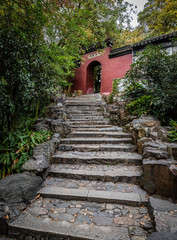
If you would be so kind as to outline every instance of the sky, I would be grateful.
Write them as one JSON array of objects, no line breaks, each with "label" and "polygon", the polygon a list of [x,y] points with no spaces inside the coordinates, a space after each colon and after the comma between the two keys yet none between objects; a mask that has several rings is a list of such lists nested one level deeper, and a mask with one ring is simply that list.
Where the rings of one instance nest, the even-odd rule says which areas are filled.
[{"label": "sky", "polygon": [[[143,10],[144,4],[148,1],[146,0],[125,0],[128,2],[137,6],[137,13]],[[132,26],[135,27],[138,25],[137,20],[137,14],[132,14],[133,19],[131,23]]]}]

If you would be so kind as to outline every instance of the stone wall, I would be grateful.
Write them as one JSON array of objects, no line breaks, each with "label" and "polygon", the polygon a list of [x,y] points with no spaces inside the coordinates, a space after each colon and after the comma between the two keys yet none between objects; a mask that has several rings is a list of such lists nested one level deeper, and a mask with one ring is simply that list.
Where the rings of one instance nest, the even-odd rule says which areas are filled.
[{"label": "stone wall", "polygon": [[142,161],[143,165],[143,174],[141,178],[141,186],[150,194],[155,193],[163,196],[172,198],[177,199],[177,143],[170,143],[168,140],[168,127],[162,127],[159,121],[150,116],[143,116],[139,118],[135,116],[130,116],[126,110],[126,102],[122,101],[119,99],[114,99],[114,103],[110,104],[108,102],[108,97],[103,97],[106,103],[103,107],[103,114],[110,119],[111,123],[115,125],[122,126],[125,132],[132,132],[133,143],[137,145],[138,153],[142,155],[143,159]]},{"label": "stone wall", "polygon": [[138,119],[135,119],[130,123],[124,127],[125,131],[129,131],[132,133],[133,141],[137,146],[139,154],[142,154],[143,160],[143,174],[141,180],[141,185],[149,194],[156,193],[163,196],[172,198],[177,199],[177,166],[176,168],[177,160],[177,144],[173,144],[169,143],[168,138],[168,133],[167,128],[161,126],[159,121],[149,116],[145,116]]},{"label": "stone wall", "polygon": [[106,102],[107,103],[103,105],[103,112],[104,116],[110,119],[111,124],[121,126],[123,126],[127,124],[133,120],[131,119],[137,118],[133,116],[129,116],[127,111],[126,110],[126,104],[128,104],[124,101],[116,100],[118,99],[114,99],[114,103],[109,104],[109,97],[105,96],[103,96],[103,97]]}]

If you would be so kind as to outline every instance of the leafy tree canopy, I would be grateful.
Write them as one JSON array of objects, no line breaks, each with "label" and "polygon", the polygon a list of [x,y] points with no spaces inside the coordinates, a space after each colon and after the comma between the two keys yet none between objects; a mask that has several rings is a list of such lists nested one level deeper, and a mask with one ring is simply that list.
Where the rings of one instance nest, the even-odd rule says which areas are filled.
[{"label": "leafy tree canopy", "polygon": [[127,28],[128,29],[123,29],[121,33],[119,32],[118,32],[116,37],[115,38],[113,47],[116,48],[127,45],[131,45],[140,41],[144,40],[146,38],[147,34],[143,32],[143,31],[142,27],[136,27],[135,29]]},{"label": "leafy tree canopy", "polygon": [[50,90],[59,85],[67,86],[67,81],[73,74],[73,70],[76,66],[75,64],[81,57],[85,48],[92,44],[103,42],[107,37],[111,37],[114,31],[118,29],[122,29],[125,24],[129,24],[129,4],[123,0],[87,0],[77,0],[73,1],[67,0],[15,0],[11,1],[7,0],[0,1],[0,50],[1,52],[0,59],[2,66],[0,70],[0,130],[14,131],[19,126],[19,122],[23,124],[30,117],[38,116],[38,109],[42,109],[46,105]]},{"label": "leafy tree canopy", "polygon": [[177,29],[177,1],[175,0],[148,0],[145,6],[143,11],[139,13],[138,20],[141,26],[144,28],[145,32],[151,33],[153,35],[158,35],[170,32],[176,31]]},{"label": "leafy tree canopy", "polygon": [[68,81],[73,74],[76,63],[81,57],[84,51],[90,44],[101,43],[107,38],[112,36],[115,30],[121,30],[124,26],[129,24],[129,4],[123,0],[62,0],[2,0],[0,3],[0,60],[1,64],[0,71],[0,167],[0,178],[15,171],[20,171],[22,165],[27,159],[36,143],[46,140],[47,133],[35,133],[28,130],[40,113],[45,112],[45,106],[49,103],[50,93],[59,86],[65,87],[69,85]]},{"label": "leafy tree canopy", "polygon": [[177,73],[176,71],[177,67],[177,53],[170,55],[164,50],[162,50],[160,46],[148,46],[144,51],[140,53],[136,62],[131,65],[131,69],[127,72],[125,86],[126,84],[125,98],[136,101],[131,103],[131,107],[133,108],[133,112],[140,113],[142,114],[142,108],[144,113],[150,113],[156,116],[158,119],[167,124],[170,118],[176,120],[177,96],[177,83],[176,85]]}]

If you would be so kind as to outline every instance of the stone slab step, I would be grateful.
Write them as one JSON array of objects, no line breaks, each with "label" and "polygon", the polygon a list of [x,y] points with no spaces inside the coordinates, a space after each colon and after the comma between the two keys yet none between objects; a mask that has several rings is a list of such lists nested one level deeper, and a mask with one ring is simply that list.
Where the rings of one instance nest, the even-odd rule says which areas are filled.
[{"label": "stone slab step", "polygon": [[55,155],[53,156],[52,161],[54,163],[66,163],[70,164],[75,163],[102,164],[112,164],[112,165],[116,164],[123,163],[127,165],[133,165],[131,164],[140,165],[142,164],[142,156],[138,154],[134,153],[124,152],[86,152],[87,153],[83,152],[69,151],[67,152],[57,151]]},{"label": "stone slab step", "polygon": [[130,193],[116,192],[106,191],[94,190],[80,189],[66,188],[62,188],[55,186],[48,186],[50,187],[45,187],[41,189],[38,193],[43,197],[51,198],[55,198],[65,200],[78,200],[91,202],[106,203],[113,203],[126,205],[131,206],[138,206],[147,205],[147,201],[145,197],[145,195],[143,195],[136,193]]},{"label": "stone slab step", "polygon": [[87,132],[73,131],[71,135],[70,133],[70,137],[74,138],[81,137],[81,138],[86,137],[97,137],[95,138],[101,137],[116,138],[130,138],[132,137],[131,134],[126,133],[122,132],[104,132],[98,131],[100,132],[90,132],[92,131]]},{"label": "stone slab step", "polygon": [[70,113],[71,114],[77,115],[82,114],[80,115],[86,114],[93,115],[91,114],[98,115],[102,115],[102,112],[100,108],[96,108],[96,109],[92,107],[93,108],[88,108],[87,110],[83,108],[81,109],[77,109],[79,108],[75,109],[72,108],[68,111],[68,109],[65,110]]},{"label": "stone slab step", "polygon": [[91,102],[95,101],[99,102],[103,102],[102,99],[102,97],[98,97],[92,96],[93,97],[88,97],[84,95],[82,96],[77,97],[73,98],[69,98],[65,100],[68,101],[93,101]]},{"label": "stone slab step", "polygon": [[128,228],[124,227],[108,227],[104,226],[104,231],[102,226],[91,226],[87,224],[81,223],[68,223],[64,221],[60,221],[52,220],[49,218],[44,222],[34,216],[30,216],[26,214],[23,214],[16,220],[10,224],[10,235],[17,235],[19,239],[39,239],[48,240],[46,239],[55,240],[99,240],[125,240],[129,239]]},{"label": "stone slab step", "polygon": [[89,129],[87,130],[95,128],[93,129],[103,129],[112,127],[112,125],[107,125],[109,124],[105,125],[107,124],[103,125],[99,124],[101,125],[86,125],[82,124],[84,125],[80,124],[79,126],[77,125],[71,125],[72,129]]},{"label": "stone slab step", "polygon": [[78,119],[87,120],[87,119],[90,120],[102,120],[105,118],[103,116],[91,115],[78,115],[76,116],[72,115],[70,119],[72,119],[69,121],[74,120],[80,120]]},{"label": "stone slab step", "polygon": [[88,152],[99,151],[106,152],[104,151],[115,152],[119,151],[126,152],[135,152],[137,148],[135,145],[129,144],[125,144],[122,143],[118,144],[61,144],[58,146],[58,150],[63,151],[71,151]]},{"label": "stone slab step", "polygon": [[68,119],[70,123],[71,122],[83,122],[88,123],[93,122],[97,123],[97,121],[100,125],[103,121],[103,123],[108,123],[109,121],[109,119],[102,118],[102,119],[96,117],[98,116],[93,117],[95,118],[86,119],[82,118],[78,119]]},{"label": "stone slab step", "polygon": [[80,132],[89,132],[87,131],[92,132],[119,132],[123,131],[121,127],[113,126],[109,126],[111,127],[105,127],[101,128],[97,127],[94,128],[90,127],[86,127],[88,128],[84,127],[82,129],[82,127],[77,129],[76,126],[73,130],[73,132],[79,131]]},{"label": "stone slab step", "polygon": [[86,101],[66,101],[65,104],[66,108],[68,106],[96,106],[100,107],[102,104],[102,102],[100,101],[88,101],[84,100]]},{"label": "stone slab step", "polygon": [[68,114],[69,112],[72,117],[83,116],[102,116],[102,112],[96,111],[69,111]]},{"label": "stone slab step", "polygon": [[97,181],[73,179],[64,178],[50,177],[49,177],[45,180],[44,185],[44,186],[48,187],[53,186],[61,188],[77,189],[86,190],[105,191],[116,193],[116,192],[127,193],[134,193],[146,196],[146,192],[140,188],[137,184],[127,183],[117,182],[117,183],[101,181]]},{"label": "stone slab step", "polygon": [[65,105],[66,107],[71,106],[80,106],[78,107],[83,106],[98,106],[98,108],[101,104],[101,102],[86,101],[71,101],[69,102],[65,102]]},{"label": "stone slab step", "polygon": [[67,144],[65,143],[76,144],[111,144],[128,143],[132,143],[132,138],[102,138],[104,137],[96,138],[90,138],[86,137],[88,138],[69,138],[61,139],[61,144]]},{"label": "stone slab step", "polygon": [[100,99],[102,99],[102,95],[99,93],[93,93],[91,94],[84,94],[80,96],[70,97],[66,98],[69,99],[80,99],[78,100],[85,98]]},{"label": "stone slab step", "polygon": [[71,126],[72,128],[73,125],[77,125],[75,126],[80,127],[82,125],[92,125],[90,126],[95,125],[108,125],[109,121],[107,120],[101,120],[103,121],[99,120],[98,121],[88,120],[77,120],[75,121],[71,120],[73,121],[68,121],[68,122]]},{"label": "stone slab step", "polygon": [[83,240],[131,240],[146,239],[148,232],[143,229],[142,222],[152,226],[151,222],[147,220],[149,217],[146,207],[141,208],[115,204],[106,204],[90,202],[73,201],[45,198],[40,197],[40,198],[33,202],[30,207],[25,210],[19,217],[9,224],[10,235],[16,236],[15,238],[19,240],[24,239],[62,240],[66,239],[69,240],[76,240],[74,239]]},{"label": "stone slab step", "polygon": [[66,105],[66,110],[69,111],[91,111],[89,112],[96,111],[100,111],[101,113],[101,108],[97,106],[88,106],[90,105],[86,106],[82,106],[72,105],[68,105],[67,107]]},{"label": "stone slab step", "polygon": [[62,164],[58,164],[56,165],[52,165],[51,168],[50,173],[49,171],[50,176],[62,178],[77,179],[82,180],[80,179],[87,180],[97,181],[114,182],[137,183],[138,183],[140,178],[142,174],[142,169],[141,171],[139,167],[127,166],[128,167],[122,166],[117,168],[113,167],[107,167],[107,165],[103,165],[103,166],[92,164],[94,165],[89,165],[89,167],[77,164],[71,166],[67,164],[66,165]]}]

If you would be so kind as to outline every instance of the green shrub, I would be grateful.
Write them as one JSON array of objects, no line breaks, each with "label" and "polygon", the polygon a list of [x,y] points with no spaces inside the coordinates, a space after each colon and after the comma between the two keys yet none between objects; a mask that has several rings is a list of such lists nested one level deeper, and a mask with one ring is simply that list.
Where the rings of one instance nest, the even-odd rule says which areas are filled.
[{"label": "green shrub", "polygon": [[128,84],[124,92],[124,94],[123,98],[134,100],[138,98],[147,94],[148,92],[146,88],[145,89],[144,85],[138,82],[133,82],[129,84]]},{"label": "green shrub", "polygon": [[118,86],[122,79],[120,78],[116,79],[114,79],[113,81],[112,90],[113,88],[112,92],[114,93],[114,95],[118,94],[119,91]]},{"label": "green shrub", "polygon": [[151,109],[152,102],[153,100],[152,96],[148,96],[144,95],[139,98],[135,100],[134,100],[128,104],[127,105],[127,109],[130,113],[130,114],[138,116],[141,116],[143,114],[151,114],[152,110]]},{"label": "green shrub", "polygon": [[169,132],[170,136],[169,134],[169,139],[172,143],[173,142],[177,141],[177,121],[175,121],[171,119],[170,122],[170,124],[172,127],[173,128],[172,131]]},{"label": "green shrub", "polygon": [[118,86],[120,82],[122,79],[120,78],[116,79],[113,80],[112,91],[108,98],[108,103],[110,104],[114,102],[113,97],[114,99],[114,95],[115,96],[119,93]]},{"label": "green shrub", "polygon": [[110,104],[113,103],[114,93],[113,92],[109,95],[108,100],[109,105]]},{"label": "green shrub", "polygon": [[[175,53],[172,55],[168,55],[166,51],[161,49],[161,47],[157,46],[148,46],[144,51],[140,53],[136,62],[131,65],[131,69],[126,73],[126,83],[125,98],[129,100],[136,99],[143,95],[147,95],[152,96],[153,100],[153,104],[151,106],[151,111],[155,117],[156,117],[163,123],[169,123],[170,118],[176,120],[177,118],[176,112],[177,106],[177,53]],[[147,112],[149,111],[149,107],[147,104]]]},{"label": "green shrub", "polygon": [[51,133],[50,131],[44,130],[38,132],[26,130],[26,132],[24,131],[20,132],[20,131],[13,132],[13,133],[9,132],[7,136],[2,139],[4,139],[1,145],[0,146],[0,178],[6,177],[5,176],[16,172],[20,172],[21,170],[22,165],[27,161],[32,154],[34,149],[37,145],[50,139]]}]

